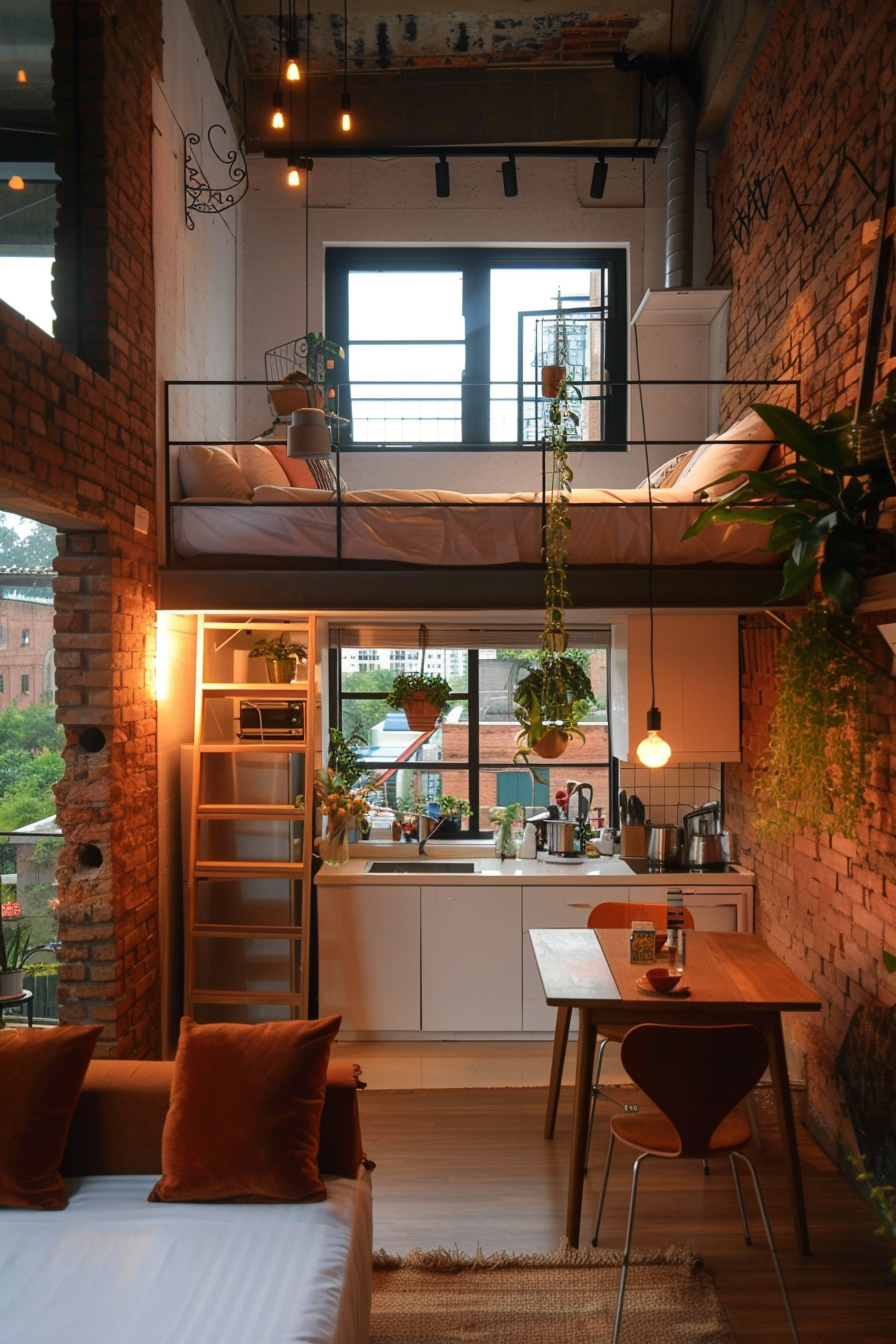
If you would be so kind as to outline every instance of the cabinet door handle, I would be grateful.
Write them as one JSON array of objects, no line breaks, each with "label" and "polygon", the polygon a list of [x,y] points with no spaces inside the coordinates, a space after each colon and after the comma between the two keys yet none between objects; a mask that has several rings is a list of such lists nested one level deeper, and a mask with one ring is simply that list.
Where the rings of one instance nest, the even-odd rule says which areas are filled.
[{"label": "cabinet door handle", "polygon": [[592,902],[567,902],[568,908],[579,909],[592,909]]}]

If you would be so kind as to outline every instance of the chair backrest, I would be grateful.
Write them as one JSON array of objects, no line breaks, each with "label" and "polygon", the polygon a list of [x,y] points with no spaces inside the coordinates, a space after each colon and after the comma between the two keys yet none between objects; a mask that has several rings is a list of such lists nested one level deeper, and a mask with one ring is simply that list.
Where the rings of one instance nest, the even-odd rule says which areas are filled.
[{"label": "chair backrest", "polygon": [[[656,930],[667,930],[667,908],[664,903],[620,902],[608,901],[595,906],[588,917],[587,928],[630,928],[632,921],[652,921]],[[694,929],[694,920],[690,909],[684,908],[684,928]]]},{"label": "chair backrest", "polygon": [[644,1024],[632,1028],[625,1036],[621,1048],[621,1063],[632,1080],[671,1121],[681,1140],[680,1157],[704,1157],[709,1150],[709,1140],[718,1126],[758,1081],[768,1064],[768,1051],[764,1035],[753,1025],[695,1026]]}]

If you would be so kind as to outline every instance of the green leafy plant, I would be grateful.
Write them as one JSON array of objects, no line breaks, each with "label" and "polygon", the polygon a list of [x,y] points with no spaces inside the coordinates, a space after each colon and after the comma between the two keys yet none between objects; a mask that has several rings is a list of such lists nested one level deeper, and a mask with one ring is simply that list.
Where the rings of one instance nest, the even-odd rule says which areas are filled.
[{"label": "green leafy plant", "polygon": [[528,667],[527,673],[514,688],[514,714],[522,729],[517,739],[518,750],[513,760],[527,762],[529,754],[548,733],[555,729],[567,742],[575,736],[584,741],[584,735],[578,725],[592,705],[591,679],[578,659],[570,652],[560,653],[542,650]]},{"label": "green leafy plant", "polygon": [[[690,539],[711,524],[746,520],[770,526],[766,548],[774,552],[789,552],[783,567],[781,599],[796,596],[818,573],[824,595],[837,612],[852,613],[861,598],[862,580],[886,536],[877,530],[882,502],[896,495],[896,484],[885,462],[859,463],[850,433],[850,413],[838,412],[814,426],[786,408],[756,403],[752,408],[766,423],[777,438],[797,455],[766,471],[746,472],[746,483],[704,511],[683,536]],[[720,484],[744,475],[733,471],[712,484]]]},{"label": "green leafy plant", "polygon": [[449,818],[458,819],[464,816],[472,816],[472,809],[468,800],[448,795],[442,795],[436,799],[442,815]]},{"label": "green leafy plant", "polygon": [[441,710],[451,696],[451,686],[443,677],[437,674],[417,673],[398,673],[394,678],[392,687],[385,698],[390,707],[400,709],[417,693],[422,693],[430,704]]},{"label": "green leafy plant", "polygon": [[858,822],[872,812],[865,793],[876,743],[868,725],[873,670],[861,655],[870,653],[870,643],[852,620],[814,602],[795,622],[778,658],[778,701],[771,718],[769,746],[757,764],[755,794],[761,810],[758,833],[771,839],[799,826],[855,839]]},{"label": "green leafy plant", "polygon": [[367,745],[365,737],[358,725],[347,738],[340,729],[332,726],[329,730],[329,743],[328,766],[351,787],[363,778],[363,782],[369,782],[369,775],[359,761],[358,748]]},{"label": "green leafy plant", "polygon": [[282,632],[276,639],[263,638],[256,641],[249,653],[249,657],[264,657],[276,660],[285,660],[293,657],[300,661],[304,661],[307,654],[306,646],[295,642],[287,638],[286,632]]},{"label": "green leafy plant", "polygon": [[32,941],[32,932],[31,925],[21,920],[21,907],[17,902],[9,901],[0,906],[0,972],[14,972],[24,969],[28,958],[37,952],[55,950],[52,944],[35,945]]}]

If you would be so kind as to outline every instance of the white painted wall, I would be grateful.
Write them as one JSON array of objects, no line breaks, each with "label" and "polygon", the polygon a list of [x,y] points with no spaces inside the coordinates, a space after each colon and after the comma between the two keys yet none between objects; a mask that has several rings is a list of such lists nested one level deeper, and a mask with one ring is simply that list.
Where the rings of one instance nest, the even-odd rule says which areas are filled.
[{"label": "white painted wall", "polygon": [[[634,311],[647,287],[662,287],[664,278],[666,164],[664,153],[655,164],[611,159],[605,198],[593,202],[588,195],[593,164],[589,159],[517,160],[518,197],[504,198],[499,158],[451,161],[451,196],[440,200],[435,197],[433,159],[317,160],[310,176],[308,207],[308,293],[305,284],[305,190],[286,187],[284,160],[250,160],[250,190],[240,212],[240,312],[237,365],[239,378],[264,378],[264,352],[312,330],[324,330],[323,259],[327,245],[552,245],[622,245],[629,256],[629,313]],[[397,452],[389,462],[381,455],[349,455],[341,461],[349,486],[431,485],[470,491],[539,488],[535,455],[521,462],[510,454],[417,457]],[[625,455],[590,456],[584,461],[573,460],[577,485],[634,486],[645,474],[643,448]],[[711,251],[710,214],[706,206],[701,160],[698,170],[695,282],[704,284]],[[660,449],[650,457],[653,467],[669,454]]]}]

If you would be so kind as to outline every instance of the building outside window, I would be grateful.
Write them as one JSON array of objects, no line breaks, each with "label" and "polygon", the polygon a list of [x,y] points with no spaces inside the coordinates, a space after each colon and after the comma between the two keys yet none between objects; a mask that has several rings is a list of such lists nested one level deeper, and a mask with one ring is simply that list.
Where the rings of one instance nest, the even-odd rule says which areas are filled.
[{"label": "building outside window", "polygon": [[30,674],[21,674],[21,694],[26,695],[30,694]]},{"label": "building outside window", "polygon": [[24,647],[30,645],[31,639],[30,628],[23,628],[21,634],[21,646]]}]

